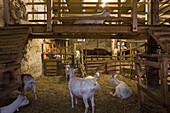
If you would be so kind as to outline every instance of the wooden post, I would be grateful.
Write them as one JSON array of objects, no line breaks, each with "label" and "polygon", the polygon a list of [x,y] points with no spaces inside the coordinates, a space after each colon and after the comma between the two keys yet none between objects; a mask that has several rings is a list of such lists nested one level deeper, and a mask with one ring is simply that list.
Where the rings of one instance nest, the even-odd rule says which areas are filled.
[{"label": "wooden post", "polygon": [[74,53],[72,56],[72,67],[74,67]]},{"label": "wooden post", "polygon": [[[138,85],[142,86],[142,82],[141,77],[139,74],[140,72],[140,68],[143,68],[141,67],[142,65],[143,64],[139,64],[135,63],[135,66],[137,74]],[[139,102],[140,106],[139,104],[140,109],[141,109],[144,102],[144,97],[143,93],[139,87],[138,88]],[[140,59],[138,56],[137,59]]]},{"label": "wooden post", "polygon": [[65,55],[67,61],[68,59],[68,40],[66,40],[66,50]]},{"label": "wooden post", "polygon": [[120,75],[122,71],[122,41],[120,39]]},{"label": "wooden post", "polygon": [[53,0],[47,0],[47,31],[52,31],[52,8]]},{"label": "wooden post", "polygon": [[[120,11],[121,4],[121,0],[118,0],[118,17],[120,20],[121,16],[121,9]],[[121,24],[119,21],[118,24]]]},{"label": "wooden post", "polygon": [[105,73],[108,74],[108,69],[107,71],[108,66],[108,62],[106,62],[105,65]]},{"label": "wooden post", "polygon": [[5,25],[8,25],[10,22],[10,15],[9,4],[9,0],[3,0],[4,14],[4,21]]},{"label": "wooden post", "polygon": [[159,25],[159,1],[157,0],[149,0],[152,1],[148,4],[150,4],[149,8],[150,7],[149,11],[147,12],[149,12],[149,16],[148,21],[149,19],[149,24],[154,25]]},{"label": "wooden post", "polygon": [[168,86],[167,82],[168,72],[168,59],[164,57],[162,59],[162,68],[161,83],[161,88],[163,100],[165,106],[164,111],[165,113],[169,113],[168,108]]},{"label": "wooden post", "polygon": [[130,70],[131,78],[132,80],[133,69],[133,65],[132,56],[133,58],[132,53],[132,45],[130,41],[130,60],[131,64],[130,68],[132,68]]},{"label": "wooden post", "polygon": [[137,0],[131,0],[132,6],[132,12],[131,10],[132,14],[131,13],[132,16],[132,30],[133,32],[137,32]]},{"label": "wooden post", "polygon": [[61,6],[61,0],[58,0],[58,9],[59,7],[58,12],[58,17],[61,17],[61,11],[62,13]]}]

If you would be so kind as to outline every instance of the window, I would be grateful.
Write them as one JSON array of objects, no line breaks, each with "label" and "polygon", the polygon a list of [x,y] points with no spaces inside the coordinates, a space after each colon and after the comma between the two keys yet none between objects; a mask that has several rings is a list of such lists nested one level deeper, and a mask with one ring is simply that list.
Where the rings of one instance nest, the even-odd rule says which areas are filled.
[{"label": "window", "polygon": [[[117,49],[120,49],[120,42],[118,40],[117,45]],[[122,42],[122,47],[125,47],[125,42]]]},{"label": "window", "polygon": [[85,39],[77,39],[77,42],[85,42]]}]

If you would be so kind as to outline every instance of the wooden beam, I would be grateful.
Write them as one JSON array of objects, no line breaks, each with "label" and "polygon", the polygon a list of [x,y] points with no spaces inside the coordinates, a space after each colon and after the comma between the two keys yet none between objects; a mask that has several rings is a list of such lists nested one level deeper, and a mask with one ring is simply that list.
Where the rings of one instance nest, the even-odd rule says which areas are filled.
[{"label": "wooden beam", "polygon": [[0,73],[8,71],[13,70],[20,67],[20,64],[16,64],[16,65],[9,66],[4,68],[0,68]]},{"label": "wooden beam", "polygon": [[53,0],[47,0],[47,31],[52,31],[52,6]]},{"label": "wooden beam", "polygon": [[132,5],[132,31],[137,32],[138,28],[137,30],[137,0],[133,0],[131,1]]},{"label": "wooden beam", "polygon": [[136,59],[134,60],[136,64],[137,63],[140,64],[141,63],[145,65],[150,66],[156,68],[160,68],[162,66],[160,64],[156,62],[143,60]]},{"label": "wooden beam", "polygon": [[[126,34],[121,34],[123,35],[115,34],[116,35],[108,34],[99,34],[87,33],[77,34],[73,34],[67,33],[69,34],[63,34],[63,35],[59,33],[55,34],[51,33],[52,34],[46,33],[34,33],[29,35],[29,39],[40,39],[44,38],[49,39],[64,39],[64,40],[69,38],[70,39],[133,39],[137,40],[146,39],[145,36],[145,34],[132,34],[134,35]],[[138,41],[141,42],[143,41]]]},{"label": "wooden beam", "polygon": [[152,37],[162,48],[163,50],[164,48],[165,52],[169,52],[168,51],[163,43],[154,35],[150,29],[148,29],[147,32],[148,32],[151,37],[152,35]]}]

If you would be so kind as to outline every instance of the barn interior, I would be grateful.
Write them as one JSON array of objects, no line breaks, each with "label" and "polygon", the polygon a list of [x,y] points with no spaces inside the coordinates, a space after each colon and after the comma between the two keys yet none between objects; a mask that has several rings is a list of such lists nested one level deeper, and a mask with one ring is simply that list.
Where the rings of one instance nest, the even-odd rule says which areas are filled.
[{"label": "barn interior", "polygon": [[[97,82],[101,85],[100,89],[95,91],[95,113],[130,113],[134,112],[151,113],[170,113],[170,0],[2,0],[0,3],[0,100],[1,98],[0,107],[7,106],[15,100],[18,94],[13,92],[17,90],[22,91],[23,85],[21,77],[22,74],[31,74],[35,79],[37,83],[36,87],[38,98],[36,101],[32,92],[27,92],[27,97],[30,101],[29,105],[25,106],[20,109],[19,113],[41,112],[73,113],[80,113],[84,112],[84,105],[82,99],[78,99],[78,105],[72,110],[68,86],[68,79],[66,82],[66,65],[80,69],[75,72],[75,76],[84,78],[90,75],[94,76],[96,72],[100,72],[100,77]],[[109,81],[110,75],[118,74],[118,79],[125,82],[131,89],[133,93],[131,97],[124,99],[114,97],[109,92],[115,92],[115,84]],[[91,112],[91,106],[88,112]]]}]

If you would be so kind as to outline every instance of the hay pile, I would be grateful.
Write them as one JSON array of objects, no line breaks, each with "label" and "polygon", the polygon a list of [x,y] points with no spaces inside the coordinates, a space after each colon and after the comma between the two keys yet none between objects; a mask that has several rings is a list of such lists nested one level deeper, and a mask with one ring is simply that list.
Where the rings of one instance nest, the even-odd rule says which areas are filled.
[{"label": "hay pile", "polygon": [[[68,86],[68,81],[66,82],[65,76],[59,76],[51,77],[43,76],[38,80],[37,81],[37,93],[38,99],[36,100],[35,101],[33,91],[28,92],[27,95],[28,99],[30,100],[30,104],[27,106],[20,108],[20,111],[16,113],[83,113],[85,109],[82,99],[78,99],[78,105],[76,105],[74,109],[71,109],[71,103],[69,91]],[[95,93],[94,99],[95,103],[95,113],[139,113],[138,100],[137,89],[137,85],[136,87],[137,82],[133,80],[131,80],[122,76],[121,76],[116,77],[120,80],[124,81],[129,85],[133,92],[133,95],[129,98],[122,100],[119,98],[113,97],[110,93],[110,91],[114,93],[115,85],[113,82],[109,82],[108,80],[110,77],[110,75],[101,75],[97,82],[101,84],[101,89],[96,90]],[[152,103],[147,100],[147,105],[144,110],[143,113],[161,113],[161,108]],[[88,113],[91,113],[91,104],[89,104],[89,108]],[[10,97],[10,102],[13,98],[14,101],[14,97]]]}]

